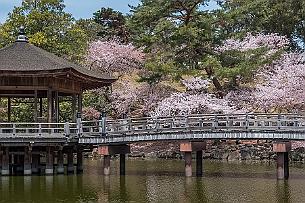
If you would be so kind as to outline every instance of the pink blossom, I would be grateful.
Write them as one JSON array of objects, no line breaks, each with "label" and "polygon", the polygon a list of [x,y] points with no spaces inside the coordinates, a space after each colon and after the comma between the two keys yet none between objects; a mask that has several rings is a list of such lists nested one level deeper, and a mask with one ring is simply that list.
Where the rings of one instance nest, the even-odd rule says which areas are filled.
[{"label": "pink blossom", "polygon": [[87,57],[87,61],[90,65],[94,65],[98,67],[102,72],[125,72],[131,70],[135,68],[139,68],[145,59],[145,55],[140,49],[136,49],[132,44],[122,44],[115,40],[105,41],[97,40],[99,41],[92,42],[89,46]]}]

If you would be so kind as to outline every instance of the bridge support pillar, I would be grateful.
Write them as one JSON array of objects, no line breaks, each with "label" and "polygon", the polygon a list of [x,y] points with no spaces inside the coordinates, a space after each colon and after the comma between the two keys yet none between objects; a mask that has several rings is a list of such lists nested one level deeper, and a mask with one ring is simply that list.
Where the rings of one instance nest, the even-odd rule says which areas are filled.
[{"label": "bridge support pillar", "polygon": [[183,152],[184,152],[185,166],[185,176],[188,177],[192,176],[192,152],[195,151],[196,153],[196,175],[198,176],[202,176],[202,149],[203,151],[206,147],[206,143],[204,142],[182,142],[184,143],[180,143],[180,151]]},{"label": "bridge support pillar", "polygon": [[67,173],[74,173],[74,164],[73,157],[74,159],[73,154],[73,148],[69,148],[67,154]]},{"label": "bridge support pillar", "polygon": [[38,174],[40,169],[40,154],[32,154],[32,173],[34,174]]},{"label": "bridge support pillar", "polygon": [[203,155],[202,151],[197,151],[196,154],[196,176],[198,177],[202,176],[202,167],[203,169],[202,164],[203,160],[202,159],[202,155]]},{"label": "bridge support pillar", "polygon": [[125,175],[125,154],[120,154],[120,175]]},{"label": "bridge support pillar", "polygon": [[111,155],[104,155],[103,160],[104,158],[103,165],[103,171],[105,176],[111,175],[110,174],[110,163]]},{"label": "bridge support pillar", "polygon": [[98,152],[99,154],[104,156],[104,166],[103,164],[104,171],[104,175],[110,175],[110,159],[111,155],[121,154],[120,155],[120,175],[125,175],[125,155],[129,153],[130,153],[130,146],[128,145],[105,145],[98,147]]},{"label": "bridge support pillar", "polygon": [[2,164],[1,174],[4,175],[10,175],[9,162],[9,147],[2,147],[3,149]]},{"label": "bridge support pillar", "polygon": [[277,142],[273,144],[273,151],[277,153],[277,179],[281,179],[280,180],[289,178],[289,158],[288,154],[291,149],[291,142]]},{"label": "bridge support pillar", "polygon": [[77,173],[82,173],[83,171],[83,152],[81,148],[78,148],[77,151]]},{"label": "bridge support pillar", "polygon": [[54,151],[53,147],[46,147],[46,165],[45,174],[48,175],[53,175],[54,169],[53,170],[54,164]]},{"label": "bridge support pillar", "polygon": [[62,149],[59,149],[57,153],[57,174],[63,174],[64,172],[64,158]]},{"label": "bridge support pillar", "polygon": [[24,169],[24,175],[31,175],[32,173],[31,158],[31,151],[29,147],[25,147],[24,156],[24,166],[23,171]]}]

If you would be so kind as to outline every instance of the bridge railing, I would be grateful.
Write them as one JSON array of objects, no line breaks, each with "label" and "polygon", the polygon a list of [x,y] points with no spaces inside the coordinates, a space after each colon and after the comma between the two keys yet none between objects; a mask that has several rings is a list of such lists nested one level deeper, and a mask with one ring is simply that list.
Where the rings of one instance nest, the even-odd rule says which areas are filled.
[{"label": "bridge railing", "polygon": [[68,135],[77,133],[78,129],[75,123],[0,123],[0,135],[14,135],[16,136],[21,135],[25,135],[29,136],[34,135],[58,134]]},{"label": "bridge railing", "polygon": [[[120,134],[136,133],[173,132],[185,131],[189,130],[196,131],[238,131],[305,131],[305,117],[299,115],[293,114],[229,114],[206,114],[202,115],[177,116],[171,117],[157,117],[137,118],[133,118],[113,120],[107,120],[107,133],[111,135]],[[98,132],[98,126],[96,126],[96,132]],[[98,121],[95,123],[98,125]]]}]

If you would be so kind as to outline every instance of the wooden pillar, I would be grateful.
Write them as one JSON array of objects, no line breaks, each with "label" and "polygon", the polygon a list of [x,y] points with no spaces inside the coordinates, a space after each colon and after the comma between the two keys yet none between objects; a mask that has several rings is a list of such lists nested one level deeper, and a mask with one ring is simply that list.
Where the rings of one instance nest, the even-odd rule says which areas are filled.
[{"label": "wooden pillar", "polygon": [[43,98],[39,98],[39,117],[42,117],[43,115]]},{"label": "wooden pillar", "polygon": [[125,175],[125,154],[120,154],[120,175]]},{"label": "wooden pillar", "polygon": [[76,121],[77,109],[76,111],[77,107],[77,99],[75,94],[73,94],[72,97],[72,121],[75,122],[76,122]]},{"label": "wooden pillar", "polygon": [[52,123],[53,111],[53,103],[52,94],[52,90],[50,89],[49,88],[47,93],[48,107],[48,122],[51,123]]},{"label": "wooden pillar", "polygon": [[4,175],[10,175],[9,160],[9,147],[3,147],[3,151],[2,164],[1,174]]},{"label": "wooden pillar", "polygon": [[74,169],[73,154],[73,148],[69,148],[67,154],[67,172],[70,173],[74,173]]},{"label": "wooden pillar", "polygon": [[82,113],[82,93],[78,94],[78,110],[77,108],[78,112]]},{"label": "wooden pillar", "polygon": [[83,153],[82,148],[78,147],[77,152],[77,173],[79,173],[83,172]]},{"label": "wooden pillar", "polygon": [[34,112],[33,110],[34,116],[34,122],[37,122],[38,120],[38,109],[37,111],[38,103],[37,105],[38,102],[37,93],[38,95],[37,90],[34,90]]},{"label": "wooden pillar", "polygon": [[11,122],[11,99],[12,98],[8,97],[8,112],[7,110],[8,118],[8,122]]},{"label": "wooden pillar", "polygon": [[196,176],[200,177],[201,175],[202,177],[202,151],[196,151]]},{"label": "wooden pillar", "polygon": [[31,175],[32,173],[31,158],[31,151],[29,147],[25,147],[24,152],[24,168],[23,166],[24,175]]},{"label": "wooden pillar", "polygon": [[35,174],[39,174],[40,170],[40,154],[32,154],[32,173]]},{"label": "wooden pillar", "polygon": [[111,156],[109,155],[104,155],[103,159],[104,159],[103,167],[104,175],[110,175],[110,162]]},{"label": "wooden pillar", "polygon": [[0,147],[0,171],[2,168],[2,163],[3,151],[1,150],[3,150],[1,146]]},{"label": "wooden pillar", "polygon": [[191,177],[192,175],[192,152],[185,152],[184,158],[185,160],[185,176],[187,177]]},{"label": "wooden pillar", "polygon": [[46,147],[46,165],[45,174],[48,175],[53,175],[54,169],[53,170],[54,164],[54,152],[53,147]]},{"label": "wooden pillar", "polygon": [[55,91],[54,97],[55,103],[55,109],[54,107],[55,115],[55,122],[58,123],[59,121],[59,96],[58,91]]},{"label": "wooden pillar", "polygon": [[291,149],[291,143],[289,142],[277,142],[273,144],[273,152],[274,150],[277,154],[277,179],[288,179],[289,177],[289,158],[288,153]]},{"label": "wooden pillar", "polygon": [[57,157],[57,174],[63,174],[64,172],[64,161],[63,150],[62,148],[58,150]]}]

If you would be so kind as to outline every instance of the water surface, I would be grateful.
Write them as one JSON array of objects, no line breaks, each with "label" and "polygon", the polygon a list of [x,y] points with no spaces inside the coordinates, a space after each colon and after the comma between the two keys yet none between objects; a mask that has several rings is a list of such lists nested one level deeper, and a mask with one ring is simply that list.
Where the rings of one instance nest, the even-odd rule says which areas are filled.
[{"label": "water surface", "polygon": [[210,161],[204,160],[204,176],[199,178],[194,177],[190,178],[184,178],[184,162],[181,160],[135,160],[131,159],[126,161],[126,176],[119,176],[119,164],[116,160],[112,162],[112,175],[108,177],[102,176],[102,164],[100,160],[84,160],[84,173],[80,175],[32,176],[28,176],[0,177],[0,183],[1,195],[0,202],[31,202],[35,203],[52,202],[138,202],[179,202],[183,203],[192,202],[300,202],[305,202],[305,169],[303,165],[293,165],[290,170],[291,178],[287,181],[277,181],[275,173],[275,163],[250,163],[238,162],[232,163],[217,161]]}]

